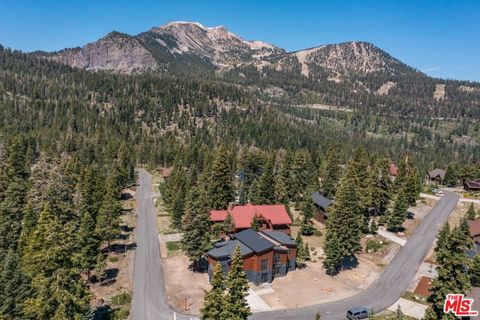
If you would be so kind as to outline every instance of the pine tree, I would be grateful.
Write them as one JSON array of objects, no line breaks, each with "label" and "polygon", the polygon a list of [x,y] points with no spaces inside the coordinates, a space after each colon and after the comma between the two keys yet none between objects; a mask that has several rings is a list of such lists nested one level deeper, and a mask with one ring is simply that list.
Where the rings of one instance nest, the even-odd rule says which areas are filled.
[{"label": "pine tree", "polygon": [[303,216],[300,232],[303,235],[311,235],[315,232],[315,228],[312,224],[311,220],[313,217],[316,210],[315,204],[314,204],[312,198],[311,200],[312,188],[307,188],[306,195],[307,195],[302,202],[301,209]]},{"label": "pine tree", "polygon": [[[200,182],[200,185],[194,186],[191,188],[186,200],[186,211],[183,222],[183,236],[181,242],[182,248],[185,253],[193,263],[193,267],[194,271],[199,271],[199,263],[211,247],[210,238],[210,232],[211,230],[209,213],[206,204],[204,188]],[[203,178],[199,179],[202,181]]]},{"label": "pine tree", "polygon": [[[369,164],[367,156],[364,148],[358,147],[355,152],[351,164],[352,169],[356,179],[355,183],[357,196],[360,210],[366,217],[369,214],[368,209],[372,203],[371,188],[370,181]],[[367,221],[369,219],[364,219]]]},{"label": "pine tree", "polygon": [[407,217],[407,210],[408,206],[406,197],[405,193],[402,188],[398,195],[396,200],[392,211],[388,214],[387,219],[387,226],[389,230],[396,231],[401,228],[403,223]]},{"label": "pine tree", "polygon": [[328,274],[332,275],[336,273],[342,265],[343,259],[343,255],[341,250],[341,246],[335,232],[327,232],[325,240],[324,248],[325,258],[323,262],[324,267]]},{"label": "pine tree", "polygon": [[227,281],[227,292],[225,298],[225,306],[221,313],[222,319],[231,319],[246,320],[251,313],[250,308],[246,300],[246,296],[248,295],[248,281],[244,271],[243,270],[243,260],[239,246],[237,246],[231,259],[231,268],[228,274]]},{"label": "pine tree", "polygon": [[235,223],[233,217],[229,211],[224,221],[223,222],[223,230],[228,234],[230,234],[234,232],[235,230]]},{"label": "pine tree", "polygon": [[275,157],[272,155],[268,157],[268,158],[262,174],[258,181],[258,185],[257,194],[258,192],[257,200],[259,204],[273,204],[275,201],[275,186],[274,171]]},{"label": "pine tree", "polygon": [[234,198],[233,184],[232,180],[227,151],[223,145],[217,148],[213,161],[209,180],[207,193],[210,204],[210,209],[225,209]]},{"label": "pine tree", "polygon": [[327,222],[326,240],[324,246],[324,250],[326,255],[325,260],[325,265],[328,271],[337,271],[344,257],[351,257],[360,250],[360,229],[362,222],[363,216],[360,209],[355,187],[356,179],[354,169],[350,161],[345,175],[342,179],[336,194],[336,200]]},{"label": "pine tree", "polygon": [[395,313],[395,315],[394,320],[403,320],[405,318],[400,306],[399,304]]},{"label": "pine tree", "polygon": [[466,272],[470,262],[465,253],[467,246],[467,241],[464,232],[458,227],[456,227],[446,235],[446,231],[444,231],[445,238],[439,243],[437,243],[437,265],[438,277],[433,280],[432,289],[432,294],[429,299],[432,304],[432,310],[428,312],[427,320],[435,316],[439,319],[443,319],[444,316],[443,309],[445,298],[448,293],[464,293],[470,288],[471,284],[470,275]]},{"label": "pine tree", "polygon": [[311,164],[311,160],[310,155],[307,151],[302,149],[295,152],[294,160],[293,162],[290,179],[292,195],[295,201],[301,201],[304,192],[308,182],[310,181]]},{"label": "pine tree", "polygon": [[75,242],[72,224],[63,224],[47,203],[40,216],[36,227],[25,250],[22,260],[26,272],[31,279],[31,285],[34,292],[33,296],[25,301],[24,311],[27,316],[38,319],[74,319],[79,319],[89,312],[89,292],[74,264],[73,257],[75,250]]},{"label": "pine tree", "polygon": [[212,277],[211,282],[212,287],[210,291],[205,294],[203,306],[201,310],[201,320],[215,320],[222,319],[221,313],[226,307],[225,303],[224,294],[226,287],[225,281],[221,264],[217,262],[214,268]]},{"label": "pine tree", "polygon": [[473,202],[472,202],[469,207],[469,208],[466,213],[466,217],[470,220],[475,220],[477,215],[474,207]]},{"label": "pine tree", "polygon": [[322,183],[322,190],[325,197],[330,198],[334,197],[336,193],[337,185],[339,181],[341,172],[340,163],[340,159],[335,147],[333,147],[328,151],[327,155],[325,171]]},{"label": "pine tree", "polygon": [[6,184],[6,189],[1,191],[3,200],[0,204],[0,258],[3,256],[2,252],[6,252],[10,248],[16,248],[20,237],[23,217],[23,211],[26,204],[26,197],[28,189],[28,174],[25,156],[26,148],[25,141],[20,138],[15,138],[12,143],[8,146],[6,162],[4,166],[4,177]]},{"label": "pine tree", "polygon": [[457,168],[454,164],[450,164],[447,168],[444,179],[444,184],[449,187],[453,187],[457,185],[459,179],[458,175]]},{"label": "pine tree", "polygon": [[252,220],[251,225],[251,229],[253,229],[255,231],[259,231],[260,226],[260,222],[258,217],[259,216],[255,215]]},{"label": "pine tree", "polygon": [[89,212],[85,212],[82,218],[81,224],[79,229],[77,233],[77,244],[78,248],[75,256],[75,260],[77,265],[82,271],[87,273],[87,279],[90,279],[91,270],[94,269],[97,261],[97,256],[100,250],[101,238],[100,240],[96,231],[96,224],[92,216]]},{"label": "pine tree", "polygon": [[391,160],[388,158],[384,158],[378,160],[372,173],[372,184],[373,184],[370,188],[372,189],[371,196],[372,205],[378,215],[382,215],[386,214],[387,208],[389,203],[391,199],[391,195],[392,183],[390,177],[390,168]]},{"label": "pine tree", "polygon": [[102,240],[106,242],[109,250],[112,242],[120,234],[119,225],[119,218],[122,212],[122,207],[118,197],[119,197],[116,176],[112,174],[108,177],[105,197],[99,211],[96,223],[96,233]]},{"label": "pine tree", "polygon": [[474,259],[470,270],[471,284],[474,287],[480,287],[480,254],[477,254]]},{"label": "pine tree", "polygon": [[447,222],[441,229],[437,238],[436,246],[434,250],[437,252],[445,250],[447,250],[448,240],[450,236],[450,226],[448,222]]},{"label": "pine tree", "polygon": [[183,188],[180,188],[175,196],[173,200],[172,207],[172,223],[175,228],[181,228],[183,215],[184,215],[185,196],[184,192],[185,192]]},{"label": "pine tree", "polygon": [[306,261],[310,261],[311,259],[310,249],[308,244],[306,241],[304,248],[305,259]]},{"label": "pine tree", "polygon": [[1,267],[0,280],[0,318],[11,319],[19,319],[23,318],[23,305],[25,301],[31,294],[29,277],[25,274],[21,265],[17,254],[11,249],[7,254],[4,263]]},{"label": "pine tree", "polygon": [[296,262],[299,267],[301,267],[305,265],[306,257],[306,255],[304,243],[300,233],[298,233],[296,239],[297,248],[296,253]]},{"label": "pine tree", "polygon": [[315,316],[314,320],[321,320],[321,315],[318,311],[315,315]]},{"label": "pine tree", "polygon": [[287,205],[290,199],[289,181],[290,173],[290,158],[286,153],[279,164],[279,168],[276,172],[275,177],[275,198],[277,202]]}]

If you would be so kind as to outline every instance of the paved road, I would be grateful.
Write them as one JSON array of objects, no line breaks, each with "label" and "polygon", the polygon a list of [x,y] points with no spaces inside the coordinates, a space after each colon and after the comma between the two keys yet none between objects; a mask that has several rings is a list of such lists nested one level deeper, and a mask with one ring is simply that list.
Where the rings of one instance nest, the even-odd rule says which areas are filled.
[{"label": "paved road", "polygon": [[131,311],[131,320],[167,320],[174,319],[181,320],[192,319],[188,316],[174,313],[172,309],[167,305],[163,273],[160,261],[160,253],[155,212],[153,204],[153,198],[154,194],[151,191],[151,176],[141,168],[139,171],[139,186],[136,193],[137,205],[136,239],[137,245],[135,252],[134,268],[133,273],[133,293]]},{"label": "paved road", "polygon": [[[409,285],[435,239],[457,202],[459,197],[454,193],[446,191],[442,198],[424,219],[413,235],[398,253],[376,282],[364,291],[352,297],[337,301],[295,309],[280,310],[257,313],[250,317],[255,320],[268,320],[313,319],[316,312],[320,312],[323,319],[345,319],[345,313],[349,308],[357,306],[365,306],[378,312],[387,308],[396,302]],[[169,319],[186,320],[193,318],[190,316],[176,313],[167,305],[163,275],[160,262],[160,253],[151,188],[151,176],[143,170],[139,170],[139,187],[137,191],[137,225],[136,230],[137,244],[133,277],[133,296],[131,314],[131,320],[164,320]]]},{"label": "paved road", "polygon": [[345,319],[346,310],[352,307],[361,306],[365,306],[378,312],[387,308],[396,302],[401,295],[408,287],[415,275],[418,268],[424,259],[440,230],[446,222],[450,213],[452,212],[459,198],[455,193],[449,192],[445,192],[444,196],[438,201],[436,205],[424,219],[417,229],[414,234],[400,250],[389,265],[375,282],[368,288],[364,291],[352,297],[337,301],[296,309],[283,310],[254,314],[250,319],[261,320],[313,319],[316,312],[320,312],[323,319]]}]

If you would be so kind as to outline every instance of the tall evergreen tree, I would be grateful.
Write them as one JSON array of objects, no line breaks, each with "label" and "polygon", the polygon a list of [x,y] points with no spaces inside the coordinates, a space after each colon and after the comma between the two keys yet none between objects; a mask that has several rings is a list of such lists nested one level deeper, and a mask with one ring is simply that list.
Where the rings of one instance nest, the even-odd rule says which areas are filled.
[{"label": "tall evergreen tree", "polygon": [[[326,261],[333,262],[328,264],[328,270],[338,269],[344,257],[353,257],[355,253],[360,250],[360,238],[361,234],[360,230],[363,216],[360,210],[359,202],[356,193],[356,178],[354,168],[350,161],[346,173],[342,179],[336,194],[336,199],[331,212],[327,221],[326,241],[324,245],[325,257]],[[341,260],[336,254],[337,251],[340,252]],[[328,256],[335,253],[332,257]],[[336,249],[337,245],[339,249]]]},{"label": "tall evergreen tree", "polygon": [[107,243],[107,247],[110,251],[112,241],[118,236],[120,231],[119,226],[120,221],[119,218],[122,212],[122,207],[119,198],[119,191],[118,182],[116,174],[111,173],[108,178],[106,184],[106,191],[104,199],[99,211],[98,217],[96,223],[96,232],[100,237],[104,241]]},{"label": "tall evergreen tree", "polygon": [[24,303],[31,293],[29,277],[25,274],[21,265],[17,254],[13,250],[9,250],[6,257],[0,273],[0,318],[9,319],[20,319],[24,318],[23,311],[23,305]]},{"label": "tall evergreen tree", "polygon": [[340,158],[337,151],[335,147],[333,147],[327,152],[326,165],[324,175],[321,185],[322,185],[322,190],[324,194],[327,198],[331,198],[335,196],[338,182],[339,182],[341,172],[340,163]]},{"label": "tall evergreen tree", "polygon": [[291,188],[293,199],[296,201],[301,201],[304,196],[304,192],[307,185],[310,180],[310,175],[312,171],[310,154],[305,150],[302,149],[295,152],[290,178]]},{"label": "tall evergreen tree", "polygon": [[234,194],[233,185],[227,151],[223,145],[222,145],[217,148],[213,161],[209,179],[207,192],[211,210],[212,209],[225,209],[234,198]]},{"label": "tall evergreen tree", "polygon": [[470,276],[467,272],[470,262],[465,253],[467,246],[467,240],[464,233],[459,227],[455,227],[447,236],[445,230],[444,234],[445,238],[439,243],[437,243],[437,265],[438,277],[433,282],[431,290],[432,294],[429,299],[432,304],[432,308],[426,314],[426,319],[456,319],[451,315],[445,315],[443,311],[443,307],[446,295],[450,293],[465,293],[470,287]]},{"label": "tall evergreen tree", "polygon": [[261,204],[273,204],[275,201],[275,186],[274,171],[275,157],[272,155],[270,155],[267,160],[262,174],[259,179],[257,193],[258,191],[257,201]]},{"label": "tall evergreen tree", "polygon": [[207,292],[204,298],[204,302],[201,311],[201,316],[200,316],[202,320],[214,320],[225,319],[221,317],[222,310],[226,309],[224,294],[226,287],[225,281],[221,264],[220,263],[216,263],[214,268],[212,277],[210,282],[212,286],[211,290]]},{"label": "tall evergreen tree", "polygon": [[191,188],[186,200],[186,211],[183,222],[183,236],[181,242],[182,248],[185,253],[193,263],[193,267],[194,271],[199,270],[199,265],[200,261],[205,255],[211,247],[210,238],[210,216],[206,204],[205,193],[201,177],[200,184]]},{"label": "tall evergreen tree", "polygon": [[73,257],[75,250],[74,234],[72,225],[62,223],[47,204],[41,214],[36,227],[24,251],[23,264],[27,273],[32,279],[33,296],[25,301],[24,311],[27,316],[37,319],[80,319],[89,313],[89,293],[74,264]]},{"label": "tall evergreen tree", "polygon": [[477,216],[477,214],[475,210],[473,202],[472,202],[469,207],[469,208],[466,213],[466,217],[470,220],[475,220]]},{"label": "tall evergreen tree", "polygon": [[406,197],[406,193],[403,188],[402,188],[398,194],[394,204],[393,208],[387,217],[387,226],[389,230],[396,231],[401,228],[403,223],[407,217],[407,212],[408,206]]},{"label": "tall evergreen tree", "polygon": [[225,298],[225,306],[221,314],[223,319],[246,320],[251,314],[250,308],[246,300],[246,296],[248,295],[248,281],[244,271],[243,270],[243,260],[240,248],[241,247],[237,246],[231,259],[231,268],[228,274],[227,281],[227,292]]},{"label": "tall evergreen tree", "polygon": [[275,175],[275,201],[287,205],[290,199],[289,181],[290,173],[290,157],[286,153],[279,163],[279,167]]},{"label": "tall evergreen tree", "polygon": [[392,183],[390,176],[390,170],[391,160],[388,158],[384,158],[382,159],[378,159],[375,165],[375,169],[372,171],[372,175],[371,198],[372,202],[371,205],[375,208],[376,214],[383,215],[387,212],[387,208],[391,199]]},{"label": "tall evergreen tree", "polygon": [[8,146],[6,162],[4,166],[4,177],[6,184],[6,188],[3,192],[2,196],[3,200],[0,204],[0,259],[9,248],[16,249],[21,231],[21,225],[23,217],[23,211],[27,201],[26,197],[28,189],[28,174],[25,156],[26,148],[25,141],[20,138],[15,138],[12,143]]},{"label": "tall evergreen tree", "polygon": [[477,254],[474,259],[472,263],[472,265],[470,271],[469,271],[471,279],[471,285],[474,287],[480,287],[480,254]]},{"label": "tall evergreen tree", "polygon": [[450,164],[447,168],[444,179],[444,183],[446,186],[453,187],[457,185],[459,178],[457,168],[454,164]]}]

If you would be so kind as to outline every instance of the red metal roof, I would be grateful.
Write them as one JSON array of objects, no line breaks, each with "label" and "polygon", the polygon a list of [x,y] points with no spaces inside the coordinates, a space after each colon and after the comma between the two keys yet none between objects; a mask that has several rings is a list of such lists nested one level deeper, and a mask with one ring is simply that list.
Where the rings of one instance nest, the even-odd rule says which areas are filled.
[{"label": "red metal roof", "polygon": [[469,228],[470,230],[470,234],[472,238],[474,238],[480,236],[480,219],[475,219],[477,220],[469,221],[468,222]]},{"label": "red metal roof", "polygon": [[228,210],[211,210],[210,213],[211,221],[218,222],[224,221],[226,219],[228,212],[232,215],[236,228],[250,228],[255,215],[262,217],[274,225],[278,225],[291,224],[292,222],[286,210],[284,205],[256,205],[248,204],[241,206],[236,206],[232,209]]}]

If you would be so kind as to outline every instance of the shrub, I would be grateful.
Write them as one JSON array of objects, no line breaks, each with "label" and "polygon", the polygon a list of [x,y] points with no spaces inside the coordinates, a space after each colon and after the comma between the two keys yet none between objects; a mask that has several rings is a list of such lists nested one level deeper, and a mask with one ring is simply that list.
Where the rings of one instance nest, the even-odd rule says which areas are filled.
[{"label": "shrub", "polygon": [[112,297],[112,304],[117,306],[121,306],[132,303],[131,302],[131,294],[129,293],[122,293]]},{"label": "shrub", "polygon": [[175,251],[180,250],[181,247],[180,242],[181,241],[171,241],[166,243],[167,247],[168,250],[171,251]]},{"label": "shrub", "polygon": [[370,238],[367,242],[366,247],[366,251],[369,252],[377,252],[380,248],[381,250],[382,245],[381,243],[375,240],[371,239]]}]

